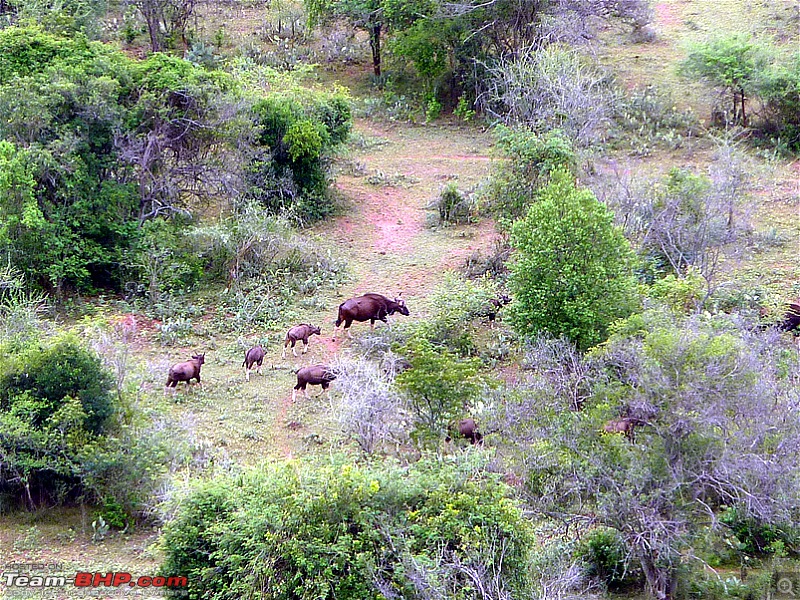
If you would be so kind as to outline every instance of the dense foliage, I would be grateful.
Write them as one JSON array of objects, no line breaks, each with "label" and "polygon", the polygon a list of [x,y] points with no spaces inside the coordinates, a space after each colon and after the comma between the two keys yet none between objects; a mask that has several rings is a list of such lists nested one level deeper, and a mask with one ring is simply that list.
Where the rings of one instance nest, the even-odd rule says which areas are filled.
[{"label": "dense foliage", "polygon": [[[181,216],[191,218],[197,207],[210,200],[230,202],[243,192],[261,200],[275,212],[288,208],[302,221],[318,219],[331,212],[324,156],[348,136],[351,120],[347,96],[340,92],[324,94],[277,91],[268,97],[258,93],[254,107],[231,77],[161,53],[140,62],[104,45],[88,41],[79,34],[69,37],[51,34],[32,27],[10,27],[0,33],[0,253],[24,273],[28,281],[55,293],[118,286],[139,276],[139,269],[128,260],[130,249],[152,244],[153,236],[140,226],[148,220]],[[238,185],[243,176],[250,185]]]},{"label": "dense foliage", "polygon": [[577,156],[569,140],[558,130],[553,130],[541,136],[525,128],[514,129],[504,126],[497,126],[496,131],[498,146],[507,160],[503,162],[494,175],[486,195],[491,210],[501,219],[516,219],[525,215],[530,205],[535,201],[538,191],[547,185],[552,174],[558,170],[570,171],[573,175],[577,174]]},{"label": "dense foliage", "polygon": [[629,315],[635,305],[635,282],[632,272],[633,265],[631,248],[620,229],[613,224],[613,216],[589,190],[577,188],[571,173],[556,171],[524,218],[514,223],[511,230],[512,260],[509,287],[514,293],[512,319],[516,329],[525,335],[545,330],[555,336],[563,335],[574,341],[580,349],[586,349],[605,340],[609,326],[617,319]]},{"label": "dense foliage", "polygon": [[11,495],[23,494],[29,505],[65,501],[81,490],[82,469],[80,456],[106,429],[115,407],[112,391],[112,377],[102,365],[98,357],[85,349],[72,337],[60,337],[44,348],[32,342],[21,348],[5,347],[0,365],[0,448],[3,458],[0,473],[0,490]]},{"label": "dense foliage", "polygon": [[[758,522],[771,540],[778,539],[777,531],[792,531],[788,524],[795,523],[798,489],[793,458],[800,444],[800,422],[797,417],[797,396],[792,377],[797,361],[792,352],[776,345],[774,332],[760,336],[739,328],[727,316],[678,319],[658,309],[634,316],[618,326],[609,341],[584,359],[558,361],[562,368],[553,370],[549,362],[533,357],[534,382],[512,401],[507,413],[509,438],[523,441],[526,454],[535,446],[539,458],[535,461],[519,456],[528,471],[531,496],[537,505],[591,515],[594,522],[615,529],[625,542],[626,552],[640,564],[653,598],[675,598],[682,564],[701,564],[694,544],[721,525],[716,517],[725,507],[736,506],[736,516],[726,519],[745,543],[754,539],[746,530]],[[608,432],[607,423],[623,418],[631,420],[635,429],[627,436]],[[567,397],[557,391],[572,387],[580,394],[582,411],[568,410]]]},{"label": "dense foliage", "polygon": [[[225,91],[229,83],[224,76],[204,72],[182,61],[157,54],[141,64],[99,43],[88,42],[79,36],[70,38],[54,36],[33,28],[10,28],[0,32],[0,157],[4,181],[0,182],[0,249],[31,281],[59,294],[70,288],[84,289],[119,283],[125,272],[125,255],[139,234],[139,221],[181,210],[183,187],[192,188],[193,175],[203,166],[202,158],[218,140],[207,124],[213,118],[212,97]],[[182,179],[171,176],[177,171],[184,174]]]},{"label": "dense foliage", "polygon": [[328,188],[326,158],[334,148],[346,141],[351,128],[351,114],[347,94],[340,89],[331,93],[303,94],[298,89],[275,93],[255,104],[253,108],[257,137],[256,158],[251,162],[247,176],[249,186],[248,195],[262,203],[272,214],[287,214],[304,222],[316,221],[329,215],[335,209]]},{"label": "dense foliage", "polygon": [[443,462],[424,460],[406,467],[388,462],[372,467],[360,467],[338,460],[325,464],[272,466],[233,477],[215,479],[195,485],[165,528],[164,543],[167,558],[162,570],[167,574],[181,573],[189,578],[189,598],[241,598],[256,593],[268,599],[346,599],[416,598],[426,590],[437,590],[448,597],[484,599],[487,588],[496,594],[522,597],[531,585],[525,565],[534,538],[518,507],[508,496],[509,489],[480,465],[462,459]]},{"label": "dense foliage", "polygon": [[410,368],[397,376],[397,386],[407,395],[411,410],[416,419],[415,429],[411,436],[423,443],[436,442],[446,434],[449,425],[469,413],[478,396],[481,386],[481,379],[478,375],[479,360],[471,359],[460,359],[446,349],[436,348],[427,339],[423,338],[409,343],[400,353],[409,361]]}]

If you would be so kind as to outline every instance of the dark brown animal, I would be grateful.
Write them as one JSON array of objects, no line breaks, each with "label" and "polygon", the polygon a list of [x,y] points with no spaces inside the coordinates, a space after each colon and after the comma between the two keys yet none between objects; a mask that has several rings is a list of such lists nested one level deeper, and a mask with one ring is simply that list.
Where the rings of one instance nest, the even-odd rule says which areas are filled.
[{"label": "dark brown animal", "polygon": [[603,430],[605,433],[618,434],[624,434],[627,439],[632,442],[634,441],[634,430],[637,424],[637,420],[629,417],[622,417],[624,418],[614,419],[609,421],[604,425]]},{"label": "dark brown animal", "polygon": [[253,367],[254,364],[257,365],[257,372],[261,375],[261,369],[265,353],[262,346],[258,345],[258,346],[253,347],[246,352],[245,358],[242,366],[245,367],[246,375],[246,381],[249,381],[250,377],[250,371]]},{"label": "dark brown animal", "polygon": [[201,382],[200,373],[201,367],[204,363],[204,358],[205,354],[193,355],[191,360],[175,364],[170,368],[166,385],[165,392],[169,387],[176,388],[178,382],[186,380],[188,388],[192,379],[196,378],[199,385]]},{"label": "dark brown animal", "polygon": [[[483,445],[483,437],[478,428],[477,424],[474,419],[470,418],[459,421],[457,429],[458,435],[469,440],[472,445]],[[447,436],[445,441],[449,442],[451,441],[451,437]]]},{"label": "dark brown animal", "polygon": [[309,336],[316,334],[320,336],[321,332],[320,328],[309,324],[300,324],[289,329],[286,335],[284,346],[282,354],[282,358],[285,358],[286,354],[286,349],[291,343],[292,353],[296,357],[295,345],[297,341],[302,340],[304,345],[302,352],[302,354],[306,354],[309,343]]},{"label": "dark brown animal", "polygon": [[323,390],[328,392],[330,398],[330,393],[328,389],[331,381],[336,380],[336,375],[332,373],[328,366],[321,364],[301,368],[296,372],[297,378],[297,383],[294,387],[292,398],[293,403],[296,399],[297,390],[302,390],[305,398],[306,396],[306,385],[321,385]]},{"label": "dark brown animal", "polygon": [[369,293],[362,296],[349,299],[340,305],[336,322],[337,331],[341,324],[344,323],[344,328],[350,337],[349,327],[353,321],[363,322],[369,320],[372,329],[376,320],[387,322],[387,316],[397,312],[408,317],[409,312],[403,300],[399,298],[391,300],[379,294]]},{"label": "dark brown animal", "polygon": [[783,320],[778,324],[778,328],[784,331],[791,331],[800,327],[800,304],[794,303],[789,304]]},{"label": "dark brown animal", "polygon": [[494,322],[499,311],[502,307],[510,303],[512,299],[507,295],[503,294],[495,298],[490,299],[485,307],[484,312],[489,322]]}]

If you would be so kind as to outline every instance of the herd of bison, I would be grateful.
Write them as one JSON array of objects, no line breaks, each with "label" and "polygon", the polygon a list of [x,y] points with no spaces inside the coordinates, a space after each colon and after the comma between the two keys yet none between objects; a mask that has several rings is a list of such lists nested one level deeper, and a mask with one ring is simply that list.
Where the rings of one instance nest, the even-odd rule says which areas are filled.
[{"label": "herd of bison", "polygon": [[[337,333],[342,323],[349,337],[351,336],[349,329],[353,321],[362,322],[369,321],[372,328],[377,319],[387,323],[387,316],[397,313],[408,316],[409,310],[401,298],[390,299],[377,293],[368,293],[361,296],[352,298],[339,305],[337,319],[335,323]],[[327,364],[316,364],[300,368],[296,371],[297,381],[292,394],[292,402],[296,400],[297,391],[301,389],[305,398],[307,385],[320,385],[323,391],[329,391],[330,384],[337,376]],[[173,365],[169,370],[166,387],[175,389],[178,382],[185,381],[189,385],[194,378],[200,383],[200,373],[206,354],[197,354],[187,361]],[[298,341],[303,341],[302,355],[307,352],[310,336],[322,334],[320,327],[309,324],[298,324],[287,330],[281,358],[285,358],[287,348],[291,346],[293,356],[297,356],[295,346]],[[630,416],[608,421],[604,427],[605,433],[620,433],[632,441],[635,426],[645,424]],[[243,364],[248,382],[250,378],[250,371],[255,367],[260,374],[265,354],[263,347],[257,344],[246,352]],[[473,419],[469,418],[460,421],[455,429],[461,437],[466,438],[472,444],[482,444],[483,437]],[[788,307],[783,319],[776,326],[784,332],[800,328],[800,304],[792,303]],[[502,295],[491,300],[487,317],[493,321],[499,308],[512,300],[508,296]]]}]

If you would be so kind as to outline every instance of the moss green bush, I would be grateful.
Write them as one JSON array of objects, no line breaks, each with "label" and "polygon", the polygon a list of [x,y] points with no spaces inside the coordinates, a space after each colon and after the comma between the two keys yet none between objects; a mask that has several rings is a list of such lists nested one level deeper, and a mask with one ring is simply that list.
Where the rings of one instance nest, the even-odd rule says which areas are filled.
[{"label": "moss green bush", "polygon": [[287,213],[305,223],[316,221],[331,214],[335,206],[328,189],[327,162],[332,151],[347,139],[352,125],[349,98],[342,90],[330,93],[302,91],[290,88],[280,92],[276,92],[257,102],[253,108],[258,143],[257,154],[247,169],[248,196],[257,200],[273,214]]},{"label": "moss green bush", "polygon": [[440,462],[429,458],[405,467],[392,463],[359,467],[337,458],[328,463],[277,465],[196,484],[177,505],[173,518],[165,525],[163,541],[166,557],[161,572],[188,576],[189,598],[224,599],[251,597],[278,600],[378,600],[385,597],[416,599],[424,589],[466,600],[483,598],[479,585],[491,585],[512,597],[524,597],[529,590],[528,553],[535,542],[518,506],[509,497],[509,489],[473,458]]},{"label": "moss green bush", "polygon": [[526,217],[514,223],[511,230],[511,245],[513,249],[509,286],[515,298],[510,311],[514,327],[522,334],[532,334],[544,330],[557,337],[565,335],[584,350],[606,339],[609,326],[617,319],[627,316],[634,310],[637,302],[635,280],[633,276],[633,253],[621,230],[613,224],[613,215],[589,190],[577,188],[571,173],[556,170],[550,183],[538,196],[538,202],[530,207]]}]

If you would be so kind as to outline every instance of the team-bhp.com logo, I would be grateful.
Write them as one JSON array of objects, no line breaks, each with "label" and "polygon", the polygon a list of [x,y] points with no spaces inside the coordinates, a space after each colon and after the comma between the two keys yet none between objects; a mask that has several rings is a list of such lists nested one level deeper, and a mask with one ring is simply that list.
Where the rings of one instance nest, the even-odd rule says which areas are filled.
[{"label": "team-bhp.com logo", "polygon": [[77,572],[74,577],[68,577],[56,575],[33,575],[16,572],[5,572],[0,575],[0,582],[7,587],[44,588],[49,588],[73,586],[79,588],[116,587],[124,586],[144,588],[166,588],[177,589],[187,587],[187,578],[183,576],[141,576],[134,578],[131,573],[125,572],[92,573],[88,572]]}]

